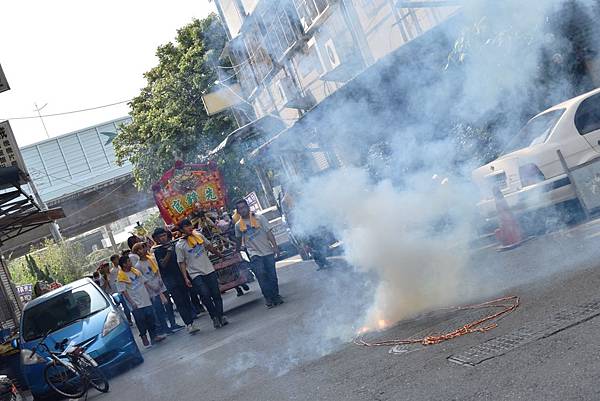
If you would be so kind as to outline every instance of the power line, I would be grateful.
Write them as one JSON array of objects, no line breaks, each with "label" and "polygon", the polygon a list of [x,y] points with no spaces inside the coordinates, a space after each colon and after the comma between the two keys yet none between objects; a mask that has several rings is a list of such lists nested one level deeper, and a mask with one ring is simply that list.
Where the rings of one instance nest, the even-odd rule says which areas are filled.
[{"label": "power line", "polygon": [[108,104],[83,109],[75,110],[64,112],[48,114],[43,115],[27,116],[16,117],[0,118],[0,120],[15,120],[34,119],[46,117],[51,117],[71,114],[89,111],[113,106],[130,102],[131,100],[126,100]]}]

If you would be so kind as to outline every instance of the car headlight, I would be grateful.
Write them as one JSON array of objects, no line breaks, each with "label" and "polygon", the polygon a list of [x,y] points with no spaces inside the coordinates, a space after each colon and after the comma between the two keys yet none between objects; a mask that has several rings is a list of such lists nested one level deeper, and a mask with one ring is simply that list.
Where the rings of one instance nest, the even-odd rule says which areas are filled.
[{"label": "car headlight", "polygon": [[21,361],[22,365],[27,365],[44,364],[48,361],[36,353],[33,353],[33,351],[28,349],[22,349],[20,353]]},{"label": "car headlight", "polygon": [[107,335],[117,327],[121,322],[121,320],[118,313],[114,311],[111,311],[107,316],[104,325],[103,329],[102,334],[103,337]]}]

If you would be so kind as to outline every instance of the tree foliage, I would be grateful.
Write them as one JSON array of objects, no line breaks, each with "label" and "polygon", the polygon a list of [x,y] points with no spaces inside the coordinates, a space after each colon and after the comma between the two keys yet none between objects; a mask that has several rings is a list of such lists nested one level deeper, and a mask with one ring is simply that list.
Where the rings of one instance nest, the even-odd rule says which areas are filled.
[{"label": "tree foliage", "polygon": [[[204,108],[201,97],[204,92],[214,89],[217,76],[216,67],[227,39],[225,31],[215,14],[201,20],[196,20],[178,30],[175,42],[160,46],[157,51],[158,65],[144,74],[147,84],[130,103],[133,122],[123,128],[114,141],[117,158],[120,163],[129,160],[134,166],[133,174],[138,188],[147,189],[168,169],[172,167],[177,158],[190,162],[199,162],[198,158],[217,146],[237,126],[229,111],[208,117]],[[241,175],[250,180],[250,187],[255,182],[241,170],[239,163],[240,156],[234,157],[229,153],[216,160],[224,175],[230,198],[243,194],[249,189],[237,178]]]},{"label": "tree foliage", "polygon": [[64,284],[74,281],[81,278],[87,273],[87,256],[81,244],[75,241],[65,241],[60,243],[56,243],[51,240],[46,240],[39,249],[34,248],[28,255],[10,261],[8,266],[15,284],[32,284],[39,280],[50,282],[57,281]]}]

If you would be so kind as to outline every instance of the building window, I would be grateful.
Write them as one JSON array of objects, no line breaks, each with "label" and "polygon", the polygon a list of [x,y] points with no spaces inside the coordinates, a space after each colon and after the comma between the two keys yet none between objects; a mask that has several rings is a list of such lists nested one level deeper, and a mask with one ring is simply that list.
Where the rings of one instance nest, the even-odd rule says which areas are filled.
[{"label": "building window", "polygon": [[279,3],[275,11],[269,10],[263,13],[260,18],[261,24],[264,28],[265,32],[265,43],[268,48],[273,60],[278,60],[283,56],[286,51],[296,43],[298,36],[294,27],[293,20],[295,11],[291,7],[290,3],[284,1]]},{"label": "building window", "polygon": [[273,68],[272,60],[267,51],[264,44],[264,37],[258,24],[254,23],[250,28],[243,38],[255,73],[256,78],[260,84]]},{"label": "building window", "polygon": [[[251,65],[251,60],[244,46],[239,43],[232,45],[230,41],[231,48],[232,64],[234,65],[233,70],[235,71],[237,82],[242,86],[242,92],[248,96],[253,91],[256,86],[256,82],[254,76]],[[227,83],[231,85],[231,82]]]},{"label": "building window", "polygon": [[329,5],[329,0],[294,0],[294,4],[302,26],[305,32],[309,31],[308,30],[316,19],[320,15],[326,10]]}]

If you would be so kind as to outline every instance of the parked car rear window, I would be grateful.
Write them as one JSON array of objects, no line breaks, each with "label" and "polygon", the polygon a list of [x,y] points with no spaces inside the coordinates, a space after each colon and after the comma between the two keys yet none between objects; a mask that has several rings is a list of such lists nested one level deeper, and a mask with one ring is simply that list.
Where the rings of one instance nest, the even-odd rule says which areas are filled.
[{"label": "parked car rear window", "polygon": [[504,155],[520,149],[542,143],[546,140],[565,110],[566,109],[557,109],[540,115],[530,120],[509,143],[503,152]]},{"label": "parked car rear window", "polygon": [[105,298],[95,286],[91,284],[85,284],[85,285],[57,295],[48,299],[44,302],[25,310],[23,316],[23,338],[27,341],[42,337],[50,331],[55,331],[67,326],[77,320],[85,318],[104,309],[110,305]]},{"label": "parked car rear window", "polygon": [[596,94],[582,101],[577,110],[575,117],[575,124],[580,134],[584,135],[597,130],[600,129],[600,94]]}]

